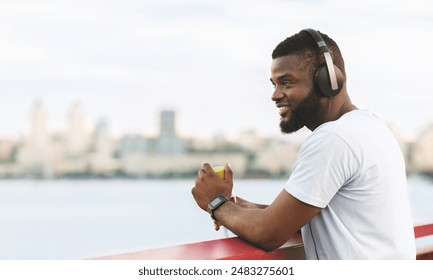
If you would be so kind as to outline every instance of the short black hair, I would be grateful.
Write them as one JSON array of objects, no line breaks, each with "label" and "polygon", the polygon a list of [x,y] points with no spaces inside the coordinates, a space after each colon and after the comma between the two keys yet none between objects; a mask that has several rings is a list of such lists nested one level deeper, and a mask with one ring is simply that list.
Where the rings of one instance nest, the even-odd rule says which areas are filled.
[{"label": "short black hair", "polygon": [[[298,33],[291,36],[287,38],[283,41],[278,44],[272,53],[272,59],[273,59],[291,54],[299,55],[305,58],[306,66],[310,68],[310,69],[313,74],[320,65],[325,62],[324,58],[315,40],[308,32],[303,30]],[[327,45],[331,53],[332,58],[334,63],[342,72],[344,76],[346,76],[344,62],[342,55],[338,46],[334,40],[327,35],[318,31]]]}]

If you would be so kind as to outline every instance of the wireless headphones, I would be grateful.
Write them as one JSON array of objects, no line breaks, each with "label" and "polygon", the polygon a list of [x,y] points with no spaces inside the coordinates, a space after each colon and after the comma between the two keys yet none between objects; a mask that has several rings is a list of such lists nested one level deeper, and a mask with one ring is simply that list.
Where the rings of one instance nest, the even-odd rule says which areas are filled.
[{"label": "wireless headphones", "polygon": [[314,38],[322,53],[325,59],[325,63],[319,66],[314,75],[314,80],[315,84],[319,89],[322,94],[327,97],[331,97],[337,95],[341,90],[343,86],[343,75],[340,69],[334,64],[329,50],[325,42],[322,37],[317,31],[313,29],[308,28],[301,30],[307,32]]}]

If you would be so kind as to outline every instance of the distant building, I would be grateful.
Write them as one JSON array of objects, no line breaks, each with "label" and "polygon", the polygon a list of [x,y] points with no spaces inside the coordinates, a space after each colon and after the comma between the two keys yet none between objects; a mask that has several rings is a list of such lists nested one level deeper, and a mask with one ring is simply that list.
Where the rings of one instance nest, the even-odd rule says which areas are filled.
[{"label": "distant building", "polygon": [[160,112],[160,136],[167,136],[165,135],[171,136],[175,136],[176,134],[176,116],[175,111],[171,110],[164,110]]},{"label": "distant building", "polygon": [[142,135],[138,134],[127,134],[122,137],[119,141],[117,149],[118,154],[121,156],[129,154],[149,154],[151,151],[151,143],[152,141],[148,138]]},{"label": "distant building", "polygon": [[114,157],[115,153],[116,147],[115,143],[110,134],[110,128],[108,120],[104,118],[98,121],[95,128],[92,138],[91,146],[89,154],[89,172],[96,175],[103,176],[111,176],[117,173],[119,169],[119,164],[118,160]]},{"label": "distant building", "polygon": [[248,163],[245,176],[250,177],[262,177],[283,176],[287,176],[290,174],[298,152],[299,144],[291,143],[284,141],[271,138],[266,138],[258,135],[253,131],[247,130],[245,131],[241,131],[236,141],[241,144],[242,147],[248,156]]},{"label": "distant building", "polygon": [[174,111],[170,110],[163,110],[160,114],[160,132],[159,136],[155,140],[155,153],[163,155],[175,155],[184,154],[186,150],[185,141],[178,136],[176,132],[176,115]]},{"label": "distant building", "polygon": [[186,145],[184,140],[177,135],[176,128],[176,115],[174,111],[170,110],[165,110],[160,112],[160,118],[159,135],[154,138],[148,137],[138,134],[132,134],[126,135],[119,140],[117,149],[120,161],[120,171],[126,174],[139,177],[146,176],[170,176],[176,174],[180,175],[190,171],[189,167],[185,167],[185,160],[187,160],[187,156],[183,157],[183,165],[173,159],[181,157],[186,154]]},{"label": "distant building", "polygon": [[67,156],[76,157],[86,154],[89,147],[90,138],[90,134],[84,111],[81,104],[77,102],[72,107],[69,113],[66,132],[65,133],[65,151]]},{"label": "distant building", "polygon": [[41,101],[37,101],[34,105],[30,119],[30,125],[29,130],[25,133],[20,141],[16,161],[22,173],[43,177],[51,177],[53,172],[53,162],[56,148],[51,139],[51,132],[48,126],[48,118],[44,107]]}]

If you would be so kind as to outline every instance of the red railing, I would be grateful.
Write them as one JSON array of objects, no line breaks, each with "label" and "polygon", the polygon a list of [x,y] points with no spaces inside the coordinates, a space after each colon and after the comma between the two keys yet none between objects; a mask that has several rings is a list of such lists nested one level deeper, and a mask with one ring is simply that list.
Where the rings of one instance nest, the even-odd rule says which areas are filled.
[{"label": "red railing", "polygon": [[292,238],[284,245],[275,251],[269,252],[264,251],[236,237],[181,245],[163,248],[153,249],[117,255],[97,258],[98,259],[125,260],[134,260],[138,259],[147,260],[231,260],[264,260],[287,259],[305,259],[305,255],[302,240],[299,234]]},{"label": "red railing", "polygon": [[[146,260],[203,260],[259,260],[301,260],[305,259],[305,255],[301,235],[297,235],[292,238],[284,245],[275,251],[269,252],[264,251],[238,238],[231,238],[207,241],[170,247],[154,249],[97,258],[98,259],[125,260],[135,260],[139,259]],[[433,224],[425,224],[414,226],[415,237],[420,238],[428,236],[433,236]],[[417,259],[422,260],[433,260],[433,242],[428,246],[417,249]]]},{"label": "red railing", "polygon": [[[429,236],[433,236],[433,224],[424,224],[422,225],[418,225],[414,226],[415,238],[420,238]],[[422,247],[417,248],[417,259],[420,260],[433,260],[433,243],[430,243],[429,245]]]}]

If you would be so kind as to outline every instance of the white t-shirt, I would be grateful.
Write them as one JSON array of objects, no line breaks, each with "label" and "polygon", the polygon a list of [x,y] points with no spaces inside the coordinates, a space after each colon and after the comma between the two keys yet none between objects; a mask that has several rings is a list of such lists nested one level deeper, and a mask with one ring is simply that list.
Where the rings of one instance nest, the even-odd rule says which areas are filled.
[{"label": "white t-shirt", "polygon": [[307,259],[415,259],[416,252],[413,226],[407,192],[405,166],[401,151],[394,137],[384,122],[367,110],[355,110],[345,114],[338,120],[321,125],[307,138],[300,150],[291,175],[284,188],[292,195],[307,204],[322,208],[321,212],[302,228],[302,233]]}]

